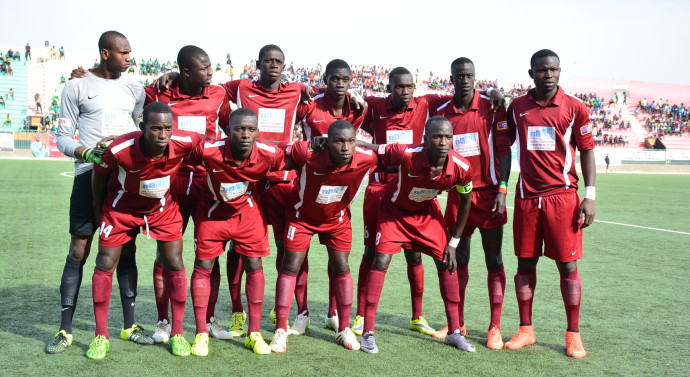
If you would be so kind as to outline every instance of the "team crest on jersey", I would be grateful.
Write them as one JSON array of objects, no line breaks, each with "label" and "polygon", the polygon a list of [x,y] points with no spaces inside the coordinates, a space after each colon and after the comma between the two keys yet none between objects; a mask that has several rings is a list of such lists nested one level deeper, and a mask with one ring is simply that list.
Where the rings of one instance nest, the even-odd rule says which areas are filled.
[{"label": "team crest on jersey", "polygon": [[580,128],[581,135],[589,134],[593,131],[592,130],[591,124],[588,124]]},{"label": "team crest on jersey", "polygon": [[497,123],[497,130],[507,130],[508,128],[507,122],[506,121],[502,121]]}]

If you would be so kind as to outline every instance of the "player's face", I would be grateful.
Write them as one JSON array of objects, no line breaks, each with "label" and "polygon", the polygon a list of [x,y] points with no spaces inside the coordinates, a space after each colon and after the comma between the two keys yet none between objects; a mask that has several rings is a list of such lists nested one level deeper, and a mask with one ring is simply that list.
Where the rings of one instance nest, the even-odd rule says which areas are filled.
[{"label": "player's face", "polygon": [[393,76],[389,83],[388,88],[391,93],[393,106],[397,109],[406,109],[413,97],[415,88],[414,80],[411,74],[400,74]]},{"label": "player's face", "polygon": [[446,157],[453,145],[453,130],[451,124],[447,121],[435,121],[425,134],[424,137],[425,146],[433,156],[440,158]]},{"label": "player's face", "polygon": [[188,77],[191,82],[193,87],[207,87],[211,85],[212,81],[213,70],[211,66],[211,63],[208,57],[201,57],[192,60],[189,68],[184,68],[184,74]]},{"label": "player's face", "polygon": [[326,77],[327,92],[332,98],[337,99],[343,98],[346,94],[349,88],[351,79],[351,74],[350,70],[343,68],[335,69]]},{"label": "player's face", "polygon": [[230,139],[231,149],[236,152],[243,153],[251,150],[258,134],[258,122],[256,117],[250,116],[241,116],[239,117],[233,118],[229,126],[230,134]]},{"label": "player's face", "polygon": [[454,86],[456,92],[462,96],[467,94],[473,91],[475,84],[475,69],[473,64],[469,63],[463,63],[454,66],[452,74],[450,78]]},{"label": "player's face", "polygon": [[102,56],[104,56],[107,62],[108,70],[113,71],[126,72],[129,68],[132,60],[130,55],[131,51],[130,45],[127,39],[119,37],[121,38],[116,38],[111,48],[102,50]]},{"label": "player's face", "polygon": [[269,50],[264,53],[262,60],[259,64],[260,74],[262,79],[271,82],[275,82],[280,80],[283,71],[285,66],[284,61],[284,55],[280,51],[274,50]]},{"label": "player's face", "polygon": [[145,123],[142,130],[144,134],[144,141],[148,150],[153,152],[160,153],[165,150],[170,140],[172,133],[172,126],[173,120],[172,113],[151,113],[148,117],[147,123]]},{"label": "player's face", "polygon": [[559,58],[552,56],[535,59],[535,63],[529,71],[530,76],[533,80],[537,89],[544,91],[550,91],[555,90],[558,84],[561,70]]},{"label": "player's face", "polygon": [[347,129],[338,129],[328,136],[328,149],[330,157],[336,166],[343,166],[347,164],[351,161],[356,145],[356,136],[353,128]]}]

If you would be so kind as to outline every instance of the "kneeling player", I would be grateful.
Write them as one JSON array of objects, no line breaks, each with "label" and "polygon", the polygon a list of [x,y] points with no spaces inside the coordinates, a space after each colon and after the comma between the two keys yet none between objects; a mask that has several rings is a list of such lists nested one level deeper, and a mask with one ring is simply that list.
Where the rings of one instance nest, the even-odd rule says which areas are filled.
[{"label": "kneeling player", "polygon": [[[469,162],[452,150],[453,130],[447,119],[438,116],[429,119],[425,127],[424,144],[409,145],[395,144],[375,145],[367,144],[369,148],[377,151],[385,166],[398,166],[398,180],[390,182],[378,211],[379,222],[377,227],[375,260],[367,276],[364,334],[361,347],[364,352],[375,353],[379,352],[374,336],[375,318],[387,270],[393,254],[399,253],[403,244],[411,244],[412,250],[428,254],[436,260],[441,294],[445,308],[449,331],[445,343],[466,351],[474,352],[474,348],[461,333],[459,319],[459,307],[460,303],[458,281],[452,274],[456,271],[456,248],[466,222],[471,202],[472,183]],[[460,194],[457,221],[451,239],[447,240],[443,216],[437,198],[438,193],[455,187]]]},{"label": "kneeling player", "polygon": [[[95,338],[85,356],[94,359],[103,359],[110,348],[108,329],[108,313],[112,288],[112,276],[124,244],[134,239],[142,226],[148,236],[156,239],[162,256],[165,283],[172,303],[172,327],[170,343],[173,354],[183,356],[190,355],[190,345],[181,334],[187,293],[187,281],[182,256],[182,221],[177,204],[170,195],[170,180],[177,172],[182,162],[201,141],[198,135],[181,131],[172,133],[172,114],[168,106],[155,101],[144,109],[142,130],[129,133],[116,138],[104,154],[102,163],[94,166],[92,186],[96,217],[101,219],[99,239],[99,248],[92,280],[93,302],[96,325]],[[105,199],[103,193],[105,176],[112,173]]]},{"label": "kneeling player", "polygon": [[247,276],[246,294],[249,311],[248,333],[244,344],[258,354],[269,354],[271,350],[260,334],[260,323],[264,294],[265,281],[261,258],[269,255],[269,247],[266,222],[257,204],[253,202],[252,192],[256,182],[264,178],[267,172],[282,170],[285,164],[284,153],[277,147],[255,141],[258,131],[258,120],[256,114],[249,108],[240,108],[231,114],[228,132],[229,137],[213,143],[208,142],[204,144],[202,161],[208,172],[207,179],[210,192],[206,192],[199,204],[195,216],[195,235],[196,257],[191,289],[196,323],[196,335],[191,351],[194,355],[206,356],[208,352],[207,308],[211,291],[211,275],[216,260],[223,252],[227,242],[232,240],[235,252],[241,255],[242,263]]},{"label": "kneeling player", "polygon": [[294,168],[301,168],[301,175],[288,201],[287,212],[287,225],[284,238],[285,252],[276,286],[276,330],[271,346],[273,352],[287,352],[287,321],[298,273],[306,256],[312,235],[318,234],[321,243],[327,247],[332,284],[335,288],[335,295],[339,321],[337,325],[335,341],[350,350],[360,350],[360,345],[349,326],[353,295],[353,283],[348,264],[348,257],[351,249],[352,235],[349,205],[354,199],[365,176],[378,165],[378,157],[371,151],[356,147],[356,134],[353,126],[347,120],[336,120],[328,129],[327,149],[319,153],[312,151],[308,142],[297,142],[284,145],[286,154],[291,160]]}]

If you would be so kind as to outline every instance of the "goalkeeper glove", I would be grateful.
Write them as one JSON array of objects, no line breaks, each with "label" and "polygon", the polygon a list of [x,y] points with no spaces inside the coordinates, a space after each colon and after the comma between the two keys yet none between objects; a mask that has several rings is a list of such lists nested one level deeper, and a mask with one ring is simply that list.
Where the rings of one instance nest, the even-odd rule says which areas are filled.
[{"label": "goalkeeper glove", "polygon": [[103,162],[102,158],[101,157],[104,152],[104,149],[98,148],[89,148],[82,152],[82,160],[86,162],[94,163],[99,164]]}]

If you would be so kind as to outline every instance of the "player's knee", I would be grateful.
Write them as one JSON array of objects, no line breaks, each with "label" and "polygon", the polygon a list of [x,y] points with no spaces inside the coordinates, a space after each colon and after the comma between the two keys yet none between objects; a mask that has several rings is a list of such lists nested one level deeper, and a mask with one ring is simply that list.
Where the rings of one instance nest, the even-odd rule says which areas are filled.
[{"label": "player's knee", "polygon": [[88,243],[87,239],[73,237],[71,241],[68,253],[69,257],[79,262],[84,263],[88,257],[90,249],[87,249]]},{"label": "player's knee", "polygon": [[500,251],[492,253],[486,253],[485,255],[485,259],[487,270],[492,271],[490,270],[495,270],[499,268],[503,265],[502,256]]},{"label": "player's knee", "polygon": [[195,266],[196,266],[200,267],[206,270],[212,270],[212,272],[213,272],[216,262],[215,264],[215,259],[205,260],[198,260],[198,259],[194,261]]},{"label": "player's knee", "polygon": [[263,269],[262,264],[262,259],[257,257],[245,257],[243,256],[242,260],[243,266],[246,272],[252,272],[259,271]]},{"label": "player's knee", "polygon": [[404,252],[405,257],[408,264],[422,264],[421,253],[412,251],[412,250],[405,249]]},{"label": "player's knee", "polygon": [[560,262],[556,262],[559,272],[562,274],[569,274],[573,272],[577,269],[577,263],[576,261],[566,262]]},{"label": "player's knee", "polygon": [[372,269],[381,270],[381,271],[385,271],[387,270],[391,260],[392,256],[388,254],[377,253],[373,263],[372,265]]}]

